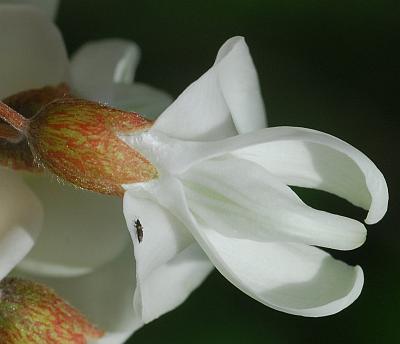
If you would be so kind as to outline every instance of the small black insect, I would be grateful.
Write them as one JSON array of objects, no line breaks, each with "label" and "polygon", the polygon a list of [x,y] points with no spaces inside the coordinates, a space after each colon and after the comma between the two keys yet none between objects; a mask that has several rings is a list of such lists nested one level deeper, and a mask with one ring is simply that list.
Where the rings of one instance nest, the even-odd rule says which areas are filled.
[{"label": "small black insect", "polygon": [[136,232],[139,243],[141,243],[143,239],[143,227],[139,219],[136,219],[134,223],[135,229],[136,227]]}]

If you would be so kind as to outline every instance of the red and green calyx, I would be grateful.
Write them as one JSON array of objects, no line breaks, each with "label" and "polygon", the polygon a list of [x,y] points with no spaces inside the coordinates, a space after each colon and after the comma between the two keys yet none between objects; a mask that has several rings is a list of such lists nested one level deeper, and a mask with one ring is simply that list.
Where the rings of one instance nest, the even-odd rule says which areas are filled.
[{"label": "red and green calyx", "polygon": [[74,308],[57,295],[54,291],[39,283],[17,278],[5,278],[0,283],[0,343],[15,344],[27,343],[36,344],[48,343],[61,344],[85,344],[103,336],[104,332],[100,330],[93,325],[81,314]]},{"label": "red and green calyx", "polygon": [[128,146],[117,137],[118,133],[128,133],[145,131],[151,127],[152,122],[135,113],[122,111],[94,102],[73,98],[63,84],[57,87],[47,87],[43,89],[24,92],[5,99],[0,105],[0,117],[6,122],[0,123],[0,164],[16,169],[36,171],[46,168],[62,179],[82,188],[110,195],[123,195],[122,184],[127,184],[148,181],[157,177],[158,173],[155,167],[141,154]]}]

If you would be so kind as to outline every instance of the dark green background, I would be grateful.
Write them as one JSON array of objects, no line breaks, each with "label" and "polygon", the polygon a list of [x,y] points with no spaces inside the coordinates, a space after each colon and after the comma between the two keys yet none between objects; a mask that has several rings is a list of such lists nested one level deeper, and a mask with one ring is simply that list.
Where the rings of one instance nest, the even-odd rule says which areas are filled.
[{"label": "dark green background", "polygon": [[[397,48],[400,42],[400,1],[369,1],[263,1],[259,0],[201,1],[149,1],[63,0],[58,19],[70,53],[87,40],[109,37],[122,37],[135,40],[144,52],[136,79],[164,89],[176,96],[211,65],[219,47],[228,38],[235,35],[245,35],[259,72],[270,125],[287,125],[309,127],[331,133],[349,142],[363,151],[380,167],[387,179],[391,196],[389,211],[383,221],[370,228],[367,243],[357,251],[333,254],[353,264],[360,264],[365,272],[365,286],[361,297],[350,307],[337,315],[325,318],[311,319],[287,315],[270,309],[249,298],[234,287],[216,272],[181,307],[146,326],[132,337],[131,343],[342,343],[400,343],[400,273],[399,264],[400,248],[398,222],[399,183],[397,170],[399,166],[399,110],[398,103],[400,54]],[[299,190],[304,199],[314,206],[361,219],[365,214],[337,198],[313,191]]]}]

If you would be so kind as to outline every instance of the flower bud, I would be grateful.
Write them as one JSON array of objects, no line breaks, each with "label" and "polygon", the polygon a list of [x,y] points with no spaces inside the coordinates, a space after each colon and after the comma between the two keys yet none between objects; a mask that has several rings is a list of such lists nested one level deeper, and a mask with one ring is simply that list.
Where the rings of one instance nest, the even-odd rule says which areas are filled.
[{"label": "flower bud", "polygon": [[118,133],[129,133],[147,130],[153,123],[143,118],[139,114],[121,111],[95,102],[71,98],[67,98],[53,101],[39,111],[30,121],[26,134],[33,153],[38,162],[61,178],[72,183],[78,187],[110,195],[123,195],[122,184],[134,183],[147,181],[157,177],[158,173],[155,167],[143,156],[138,152],[131,148],[118,138]]},{"label": "flower bud", "polygon": [[43,285],[32,281],[15,278],[5,278],[0,283],[0,343],[14,344],[27,343],[35,343],[86,344],[88,340],[102,337],[104,333],[91,324],[88,320],[75,309],[58,296],[55,292]]}]

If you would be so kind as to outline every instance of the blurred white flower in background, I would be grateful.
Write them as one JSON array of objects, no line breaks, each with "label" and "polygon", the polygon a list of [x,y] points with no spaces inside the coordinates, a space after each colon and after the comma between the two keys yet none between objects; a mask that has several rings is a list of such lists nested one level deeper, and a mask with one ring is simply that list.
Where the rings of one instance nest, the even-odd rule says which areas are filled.
[{"label": "blurred white flower in background", "polygon": [[[0,279],[4,277],[15,267],[13,274],[42,282],[51,287],[89,318],[92,322],[107,332],[101,343],[120,343],[127,339],[133,331],[143,325],[143,320],[131,305],[135,286],[135,265],[130,240],[123,217],[121,200],[78,189],[68,185],[61,185],[53,176],[16,172],[1,167],[0,200],[1,204]],[[61,33],[41,10],[46,9],[47,13],[54,12],[55,1],[37,1],[41,11],[30,6],[20,5],[0,4],[0,43],[4,48],[0,57],[0,99],[22,91],[67,82],[76,94],[127,109],[132,107],[154,117],[171,102],[171,98],[165,93],[144,84],[132,83],[140,52],[135,43],[121,40],[110,40],[90,42],[75,53],[69,64]],[[164,295],[172,301],[168,308],[158,308],[159,316],[180,304],[202,280],[192,281],[171,296]],[[198,268],[205,271],[203,279],[211,269],[206,259]],[[163,282],[154,280],[155,285]]]},{"label": "blurred white flower in background", "polygon": [[60,1],[58,0],[0,0],[0,5],[3,4],[9,4],[26,5],[30,5],[40,9],[41,11],[47,15],[50,19],[54,19],[57,13]]}]

